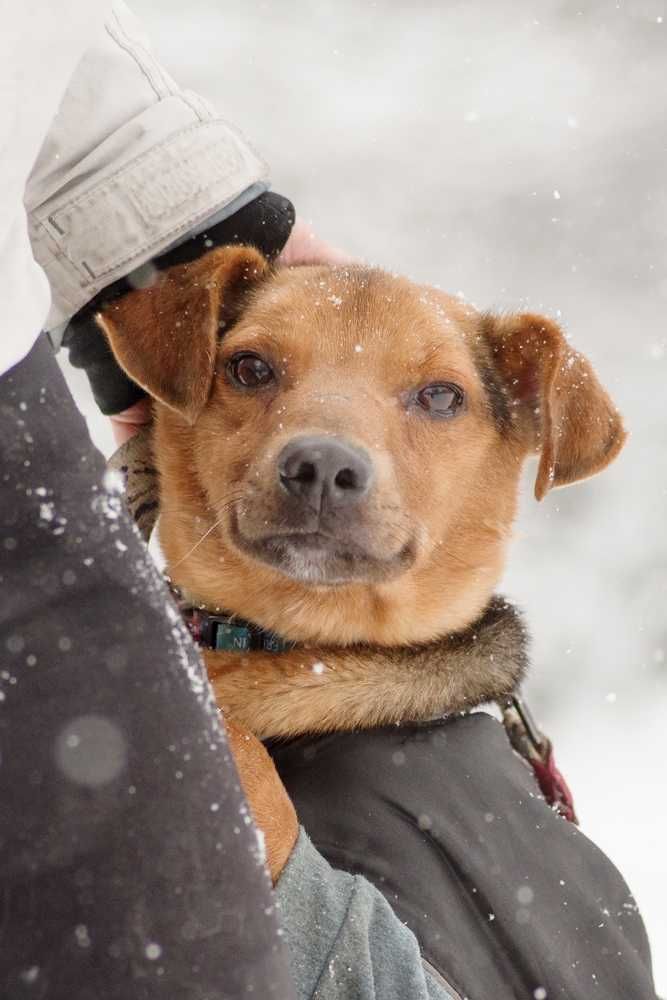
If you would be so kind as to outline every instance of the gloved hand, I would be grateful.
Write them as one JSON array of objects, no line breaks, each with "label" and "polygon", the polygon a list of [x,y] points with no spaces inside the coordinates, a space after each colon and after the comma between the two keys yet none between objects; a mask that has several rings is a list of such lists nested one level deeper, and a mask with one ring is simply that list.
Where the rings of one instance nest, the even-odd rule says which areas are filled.
[{"label": "gloved hand", "polygon": [[255,823],[264,835],[268,870],[275,885],[295,845],[298,835],[298,821],[294,807],[269,755],[262,744],[250,731],[231,720],[225,719],[228,741],[237,766],[243,789],[248,800]]},{"label": "gloved hand", "polygon": [[295,221],[294,208],[289,200],[272,192],[265,192],[232,215],[162,254],[106,288],[73,317],[63,337],[63,345],[69,348],[69,359],[73,366],[86,371],[98,408],[106,415],[124,414],[114,429],[119,443],[131,436],[137,427],[149,419],[149,409],[144,390],[129,379],[117,364],[105,338],[94,320],[94,314],[105,304],[150,281],[154,272],[197,259],[213,247],[231,244],[248,244],[256,247],[269,259],[274,259],[285,246]]}]

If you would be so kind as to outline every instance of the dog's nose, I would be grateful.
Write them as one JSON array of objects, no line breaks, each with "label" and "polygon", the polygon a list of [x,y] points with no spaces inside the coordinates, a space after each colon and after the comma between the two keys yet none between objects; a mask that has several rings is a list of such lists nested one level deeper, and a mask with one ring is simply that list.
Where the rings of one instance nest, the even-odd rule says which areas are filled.
[{"label": "dog's nose", "polygon": [[277,464],[279,479],[282,486],[291,495],[300,497],[319,510],[325,503],[333,508],[355,503],[368,493],[373,477],[373,469],[370,456],[363,450],[344,440],[321,436],[305,436],[294,439],[285,446],[278,458]]}]

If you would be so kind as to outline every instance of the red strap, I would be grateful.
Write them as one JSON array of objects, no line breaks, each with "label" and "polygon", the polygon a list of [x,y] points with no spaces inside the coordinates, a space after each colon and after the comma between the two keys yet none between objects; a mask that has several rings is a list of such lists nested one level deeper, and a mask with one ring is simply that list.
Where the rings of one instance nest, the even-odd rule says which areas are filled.
[{"label": "red strap", "polygon": [[549,805],[557,812],[567,820],[574,823],[578,823],[572,794],[563,776],[556,765],[552,747],[549,743],[545,761],[534,759],[530,760],[541,791]]}]

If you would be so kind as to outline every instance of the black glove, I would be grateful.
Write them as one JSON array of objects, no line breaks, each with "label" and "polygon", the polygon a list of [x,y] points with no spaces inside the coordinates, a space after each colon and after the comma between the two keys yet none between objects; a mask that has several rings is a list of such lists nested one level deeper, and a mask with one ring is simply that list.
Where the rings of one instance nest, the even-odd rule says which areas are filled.
[{"label": "black glove", "polygon": [[[106,339],[95,322],[93,314],[111,301],[122,296],[137,286],[137,280],[127,275],[104,289],[71,319],[63,338],[63,345],[69,349],[69,360],[73,366],[85,370],[97,405],[103,414],[110,415],[121,412],[137,402],[146,395],[117,365]],[[265,192],[232,215],[152,260],[151,267],[160,270],[195,260],[214,247],[232,244],[244,244],[256,247],[269,259],[277,257],[286,243],[295,220],[294,208],[290,200],[271,192]],[[140,275],[141,267],[133,275]]]}]

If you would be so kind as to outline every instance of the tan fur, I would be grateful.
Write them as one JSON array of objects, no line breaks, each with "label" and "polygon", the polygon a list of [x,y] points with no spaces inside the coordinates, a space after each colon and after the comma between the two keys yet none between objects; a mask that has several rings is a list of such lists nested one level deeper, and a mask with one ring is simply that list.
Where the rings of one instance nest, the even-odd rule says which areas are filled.
[{"label": "tan fur", "polygon": [[[479,685],[441,638],[467,628],[486,607],[502,572],[523,461],[530,452],[541,451],[536,493],[597,472],[621,449],[624,435],[620,419],[586,361],[570,352],[558,326],[538,316],[488,318],[442,293],[375,270],[310,267],[268,273],[247,248],[227,248],[198,261],[195,284],[181,271],[173,289],[166,274],[146,307],[145,291],[136,290],[103,317],[102,325],[119,360],[156,397],[154,447],[161,483],[161,540],[174,581],[208,608],[222,607],[291,639],[317,648],[274,657],[207,654],[207,664],[220,702],[262,736],[418,718],[471,701],[493,687],[493,667]],[[234,537],[241,524],[244,539],[260,538],[269,523],[281,527],[274,461],[280,450],[295,434],[332,433],[364,448],[373,457],[377,483],[353,522],[340,524],[372,556],[373,574],[342,584],[320,587],[293,578],[247,554]],[[431,421],[405,405],[413,389],[438,381],[457,382],[467,393],[466,411],[450,421]],[[269,359],[280,376],[276,388],[247,393],[232,385],[225,371],[231,354],[247,348]],[[239,277],[259,280],[229,331],[214,348],[210,337],[221,310],[232,310],[239,296]],[[184,286],[191,298],[180,327],[171,326],[169,317]],[[419,658],[409,647],[432,642],[448,656]],[[495,411],[484,366],[497,382]],[[206,284],[207,266],[215,279],[216,304]],[[313,658],[328,667],[321,675],[311,671]],[[399,558],[408,547],[409,565]]]},{"label": "tan fur", "polygon": [[474,627],[436,643],[415,647],[297,648],[278,657],[256,652],[244,657],[207,651],[205,660],[216,697],[224,713],[236,718],[261,738],[274,737],[288,738],[307,732],[336,731],[424,720],[448,713],[463,711],[485,702],[498,701],[515,691],[523,678],[526,664],[526,636],[517,613],[499,598]]},{"label": "tan fur", "polygon": [[219,333],[229,313],[223,298],[223,288],[228,294],[232,289],[238,294],[244,284],[262,274],[269,265],[258,252],[250,248],[239,248],[233,254],[217,249],[191,263],[176,266],[158,275],[152,284],[114,302],[95,317],[107,336],[118,361],[134,380],[158,400],[176,410],[192,424],[209,396]]},{"label": "tan fur", "polygon": [[487,325],[488,338],[497,364],[514,387],[514,398],[524,406],[523,424],[530,449],[541,454],[535,486],[535,497],[541,501],[551,487],[567,485],[593,475],[608,465],[623,447],[627,436],[620,416],[608,395],[598,381],[588,360],[568,345],[559,328],[553,321],[534,313],[490,321]]}]

